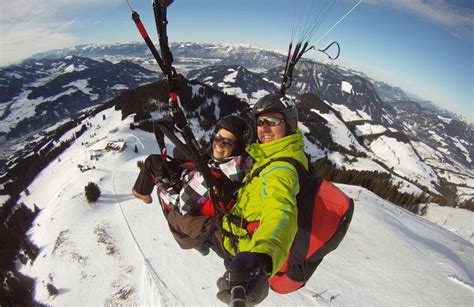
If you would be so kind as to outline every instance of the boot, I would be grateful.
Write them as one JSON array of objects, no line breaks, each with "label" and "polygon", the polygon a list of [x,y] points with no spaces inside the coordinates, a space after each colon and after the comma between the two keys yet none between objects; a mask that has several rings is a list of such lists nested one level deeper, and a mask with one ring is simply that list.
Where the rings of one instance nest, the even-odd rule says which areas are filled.
[{"label": "boot", "polygon": [[151,204],[152,202],[152,200],[151,195],[143,195],[139,193],[134,189],[132,189],[132,194],[137,198],[141,200],[145,203],[147,204]]}]

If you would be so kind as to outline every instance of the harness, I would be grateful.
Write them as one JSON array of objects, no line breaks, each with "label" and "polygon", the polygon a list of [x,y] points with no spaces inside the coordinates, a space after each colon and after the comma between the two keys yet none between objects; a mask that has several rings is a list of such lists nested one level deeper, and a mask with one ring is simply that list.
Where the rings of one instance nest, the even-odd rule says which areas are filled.
[{"label": "harness", "polygon": [[[178,89],[177,74],[175,69],[172,65],[173,57],[168,44],[167,27],[167,7],[174,1],[170,0],[154,0],[152,2],[155,20],[158,33],[161,56],[151,40],[137,12],[133,10],[129,3],[128,3],[132,13],[132,18],[138,30],[158,64],[161,70],[166,77],[169,87],[169,104],[171,112],[171,117],[159,120],[154,122],[154,127],[155,137],[160,148],[163,162],[165,168],[171,174],[176,173],[167,165],[171,158],[168,156],[164,140],[164,136],[168,137],[179,149],[185,156],[189,160],[193,162],[196,168],[203,176],[209,189],[209,195],[218,216],[226,213],[218,205],[217,197],[218,193],[218,189],[209,167],[206,159],[185,117],[178,93]],[[184,143],[176,136],[175,131],[179,132],[184,139]]]}]

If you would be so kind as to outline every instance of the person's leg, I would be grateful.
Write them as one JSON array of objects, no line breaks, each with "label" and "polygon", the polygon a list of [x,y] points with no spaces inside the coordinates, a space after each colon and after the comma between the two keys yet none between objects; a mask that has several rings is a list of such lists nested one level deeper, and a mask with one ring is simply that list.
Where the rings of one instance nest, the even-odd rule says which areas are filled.
[{"label": "person's leg", "polygon": [[224,260],[224,264],[226,268],[227,267],[229,262],[232,260],[232,257],[227,251],[224,247],[223,240],[223,236],[222,232],[220,228],[216,226],[214,231],[210,237],[209,244],[210,248],[220,257]]},{"label": "person's leg", "polygon": [[146,203],[151,203],[152,199],[150,195],[153,190],[154,186],[154,180],[155,178],[163,176],[163,166],[162,159],[160,155],[149,155],[146,159],[133,187],[132,192],[134,196],[142,200]]},{"label": "person's leg", "polygon": [[230,257],[223,247],[221,235],[216,224],[216,218],[214,217],[203,216],[199,215],[195,216],[187,214],[183,215],[175,211],[171,211],[167,217],[170,230],[175,239],[182,249],[197,249],[201,254],[206,255],[209,253],[209,248],[215,251],[217,255],[225,259]]},{"label": "person's leg", "polygon": [[176,211],[172,211],[168,214],[167,218],[170,229],[173,235],[182,249],[189,249],[198,247],[207,241],[213,225],[212,218],[205,216],[194,216],[187,214],[183,215]]}]

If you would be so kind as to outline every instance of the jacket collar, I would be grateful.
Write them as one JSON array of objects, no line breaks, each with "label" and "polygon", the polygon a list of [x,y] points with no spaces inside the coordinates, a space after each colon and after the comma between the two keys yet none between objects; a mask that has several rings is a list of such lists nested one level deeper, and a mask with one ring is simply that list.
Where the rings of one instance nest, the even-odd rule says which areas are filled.
[{"label": "jacket collar", "polygon": [[268,143],[260,144],[262,143],[253,143],[247,148],[247,152],[257,161],[264,159],[271,158],[275,158],[281,156],[291,156],[291,152],[300,151],[304,149],[304,143],[301,131],[297,131],[296,133],[286,136],[277,140],[272,141]]}]

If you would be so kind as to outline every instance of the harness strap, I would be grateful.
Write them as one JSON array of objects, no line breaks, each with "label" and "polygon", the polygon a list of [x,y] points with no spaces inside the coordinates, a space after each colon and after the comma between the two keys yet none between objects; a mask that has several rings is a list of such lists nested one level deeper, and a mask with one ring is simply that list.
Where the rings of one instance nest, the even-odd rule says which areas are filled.
[{"label": "harness strap", "polygon": [[260,224],[260,221],[252,221],[250,222],[243,218],[232,214],[226,214],[227,218],[231,223],[240,227],[241,228],[246,230],[250,236],[252,236],[254,231],[257,229]]}]

